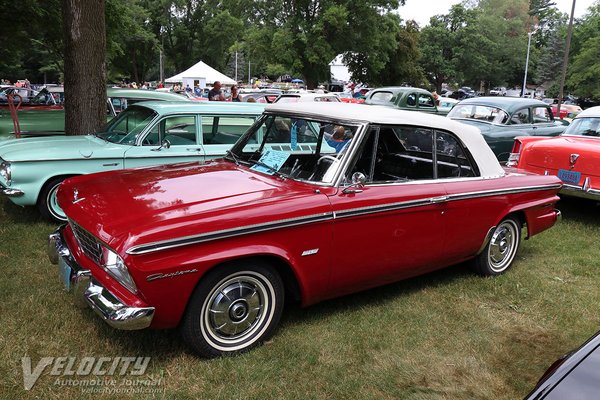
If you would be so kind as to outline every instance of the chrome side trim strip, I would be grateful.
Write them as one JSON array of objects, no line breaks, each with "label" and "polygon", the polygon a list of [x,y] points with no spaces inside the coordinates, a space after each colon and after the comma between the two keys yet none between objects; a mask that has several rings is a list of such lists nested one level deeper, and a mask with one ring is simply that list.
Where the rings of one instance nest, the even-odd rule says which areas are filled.
[{"label": "chrome side trim strip", "polygon": [[440,196],[381,205],[362,207],[295,218],[239,227],[168,240],[133,246],[125,252],[131,255],[138,255],[184,246],[254,233],[312,223],[377,213],[431,205],[439,205],[448,202],[498,195],[505,195],[555,189],[561,188],[561,184],[540,186],[532,186],[510,189],[500,189],[468,193],[456,195]]},{"label": "chrome side trim strip", "polygon": [[329,220],[334,219],[334,214],[331,212],[319,214],[296,218],[280,220],[267,223],[252,225],[195,235],[169,240],[139,245],[129,248],[126,253],[132,255],[138,255],[187,245],[200,243],[237,236],[239,236],[271,230]]},{"label": "chrome side trim strip", "polygon": [[563,186],[560,184],[551,184],[553,185],[536,186],[532,186],[510,189],[500,189],[484,191],[477,192],[473,192],[461,194],[449,195],[448,201],[452,201],[484,197],[496,195],[502,195],[515,194],[546,190],[557,189],[561,188]]},{"label": "chrome side trim strip", "polygon": [[419,207],[434,204],[433,198],[427,198],[425,199],[420,199],[416,200],[393,203],[384,205],[372,206],[350,209],[348,210],[338,211],[334,214],[336,219],[343,218],[352,217],[376,213],[399,210],[409,208]]}]

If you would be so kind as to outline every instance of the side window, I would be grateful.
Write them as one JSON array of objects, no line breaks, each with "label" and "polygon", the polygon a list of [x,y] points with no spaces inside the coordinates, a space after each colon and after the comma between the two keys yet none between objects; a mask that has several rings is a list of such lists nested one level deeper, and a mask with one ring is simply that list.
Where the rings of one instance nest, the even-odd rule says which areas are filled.
[{"label": "side window", "polygon": [[173,145],[192,145],[196,144],[196,129],[195,116],[174,116],[163,119],[157,123],[143,140],[143,145],[148,146],[154,146],[159,145],[162,141],[166,139]]},{"label": "side window", "polygon": [[435,105],[433,97],[432,97],[428,95],[421,94],[420,96],[419,94],[419,106],[425,108],[433,108]]},{"label": "side window", "polygon": [[529,110],[530,109],[527,108],[516,111],[511,118],[511,124],[526,124],[530,123],[529,112]]},{"label": "side window", "polygon": [[407,96],[407,100],[406,102],[407,106],[416,106],[417,102],[417,95],[414,93],[412,93]]},{"label": "side window", "polygon": [[203,144],[234,144],[246,132],[248,128],[252,126],[255,121],[255,117],[233,116],[203,116],[201,122],[202,120]]},{"label": "side window", "polygon": [[552,123],[553,121],[552,115],[550,109],[547,107],[537,107],[533,108],[533,123]]},{"label": "side window", "polygon": [[437,178],[468,177],[477,176],[471,164],[457,138],[450,134],[445,132],[436,131],[436,154],[437,162],[436,166],[437,172]]},{"label": "side window", "polygon": [[433,134],[431,130],[414,127],[381,127],[377,138],[372,177],[372,182],[382,182],[430,179],[434,177],[432,148]]},{"label": "side window", "polygon": [[380,92],[376,92],[371,95],[370,99],[375,102],[382,103],[390,102],[393,96],[393,92],[382,91],[378,91]]}]

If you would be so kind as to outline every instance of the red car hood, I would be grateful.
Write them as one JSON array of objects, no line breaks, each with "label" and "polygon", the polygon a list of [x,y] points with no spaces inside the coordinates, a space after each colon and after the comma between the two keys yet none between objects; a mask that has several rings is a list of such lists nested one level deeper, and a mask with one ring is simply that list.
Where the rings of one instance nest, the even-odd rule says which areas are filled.
[{"label": "red car hood", "polygon": [[551,138],[544,140],[535,141],[529,144],[524,151],[523,159],[527,165],[550,170],[567,169],[571,169],[570,158],[571,154],[578,154],[579,156],[572,170],[584,173],[585,175],[600,176],[600,138],[592,138],[569,136],[559,136],[561,137]]},{"label": "red car hood", "polygon": [[314,186],[264,175],[226,161],[216,161],[208,163],[186,163],[99,173],[80,176],[69,179],[62,184],[58,193],[58,200],[67,217],[121,253],[133,246],[257,224],[309,215],[330,212],[329,202],[324,194],[317,193]]}]

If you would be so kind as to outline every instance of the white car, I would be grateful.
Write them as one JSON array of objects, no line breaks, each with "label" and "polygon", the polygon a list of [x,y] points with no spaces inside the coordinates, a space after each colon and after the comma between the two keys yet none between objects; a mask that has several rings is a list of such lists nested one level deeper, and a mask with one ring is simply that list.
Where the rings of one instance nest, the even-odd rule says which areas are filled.
[{"label": "white car", "polygon": [[309,102],[342,102],[337,95],[330,93],[287,93],[279,96],[273,103],[286,103]]}]

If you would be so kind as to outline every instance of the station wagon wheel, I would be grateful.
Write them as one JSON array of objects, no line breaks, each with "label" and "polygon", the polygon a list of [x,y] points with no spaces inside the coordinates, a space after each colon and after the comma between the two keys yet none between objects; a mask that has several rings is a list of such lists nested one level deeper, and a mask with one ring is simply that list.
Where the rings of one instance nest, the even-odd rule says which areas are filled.
[{"label": "station wagon wheel", "polygon": [[494,230],[488,243],[481,254],[476,257],[473,261],[473,269],[478,273],[485,276],[499,275],[505,271],[512,265],[519,247],[521,239],[521,224],[513,215],[502,220]]},{"label": "station wagon wheel", "polygon": [[53,221],[62,222],[67,220],[65,213],[58,204],[56,196],[57,191],[60,185],[68,177],[62,176],[64,177],[57,177],[49,180],[44,186],[38,198],[37,207],[42,216]]},{"label": "station wagon wheel", "polygon": [[283,308],[284,291],[281,279],[268,265],[253,260],[247,263],[239,263],[218,267],[202,279],[191,298],[182,325],[182,337],[196,352],[205,357],[212,357],[243,352],[259,344],[271,335],[278,324]]}]

